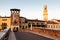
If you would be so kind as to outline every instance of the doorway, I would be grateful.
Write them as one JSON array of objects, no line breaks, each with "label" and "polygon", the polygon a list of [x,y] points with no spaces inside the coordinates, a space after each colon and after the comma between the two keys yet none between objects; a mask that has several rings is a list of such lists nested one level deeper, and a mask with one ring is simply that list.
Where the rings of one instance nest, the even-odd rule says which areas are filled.
[{"label": "doorway", "polygon": [[19,31],[18,30],[18,27],[14,27],[13,30],[15,32]]}]

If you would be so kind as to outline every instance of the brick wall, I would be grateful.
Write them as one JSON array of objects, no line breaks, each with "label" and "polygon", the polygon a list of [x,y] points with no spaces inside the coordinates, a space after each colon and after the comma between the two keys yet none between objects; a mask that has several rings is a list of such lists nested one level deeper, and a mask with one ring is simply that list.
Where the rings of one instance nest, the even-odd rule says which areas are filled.
[{"label": "brick wall", "polygon": [[60,31],[58,30],[53,30],[47,29],[37,28],[33,28],[33,30],[32,31],[40,33],[46,34],[50,36],[56,37],[60,38]]}]

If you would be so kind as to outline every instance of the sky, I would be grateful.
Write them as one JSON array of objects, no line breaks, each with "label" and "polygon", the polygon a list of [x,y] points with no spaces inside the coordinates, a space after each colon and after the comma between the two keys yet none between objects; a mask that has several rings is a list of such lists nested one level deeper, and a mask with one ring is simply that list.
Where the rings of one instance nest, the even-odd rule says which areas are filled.
[{"label": "sky", "polygon": [[60,0],[0,0],[0,16],[10,16],[10,14],[11,16],[10,9],[15,8],[17,8],[21,10],[20,12],[20,16],[27,17],[25,18],[32,19],[37,19],[42,20],[43,18],[43,8],[46,3],[47,7],[48,13],[48,18],[49,20],[54,19],[60,19]]}]

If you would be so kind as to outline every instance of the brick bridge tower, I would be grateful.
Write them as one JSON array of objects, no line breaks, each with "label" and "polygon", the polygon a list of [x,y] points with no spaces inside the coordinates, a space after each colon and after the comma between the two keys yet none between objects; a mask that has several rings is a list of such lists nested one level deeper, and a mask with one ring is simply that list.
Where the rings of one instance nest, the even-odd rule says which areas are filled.
[{"label": "brick bridge tower", "polygon": [[20,15],[19,17],[20,9],[10,9],[11,13],[11,30],[13,31],[17,30],[15,31],[18,31],[20,23],[19,22],[20,17],[19,19]]}]

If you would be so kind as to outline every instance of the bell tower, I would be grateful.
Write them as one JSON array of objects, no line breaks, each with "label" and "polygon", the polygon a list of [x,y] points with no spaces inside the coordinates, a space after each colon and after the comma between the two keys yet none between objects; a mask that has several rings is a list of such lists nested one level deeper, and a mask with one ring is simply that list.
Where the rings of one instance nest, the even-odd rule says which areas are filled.
[{"label": "bell tower", "polygon": [[11,27],[12,31],[14,27],[17,28],[15,27],[19,28],[19,23],[20,25],[19,21],[19,17],[20,9],[10,9],[11,13]]},{"label": "bell tower", "polygon": [[43,16],[43,20],[47,21],[48,20],[48,16],[47,5],[44,5]]}]

